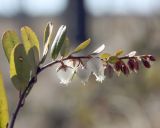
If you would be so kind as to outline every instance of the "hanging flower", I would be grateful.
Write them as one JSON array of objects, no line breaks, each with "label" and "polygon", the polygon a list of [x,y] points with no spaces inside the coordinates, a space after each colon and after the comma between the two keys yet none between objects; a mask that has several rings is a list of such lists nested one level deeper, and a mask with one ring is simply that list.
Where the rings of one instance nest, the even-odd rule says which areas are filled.
[{"label": "hanging flower", "polygon": [[87,67],[89,66],[85,65],[87,66],[81,66],[83,65],[79,66],[77,69],[77,73],[76,71],[78,77],[79,77],[83,84],[85,85],[85,84],[88,80],[91,73],[91,69]]},{"label": "hanging flower", "polygon": [[70,83],[72,78],[74,74],[74,70],[70,67],[64,67],[66,68],[62,68],[57,71],[57,75],[60,80],[60,83],[66,85]]},{"label": "hanging flower", "polygon": [[104,67],[102,61],[98,58],[93,58],[89,60],[87,64],[91,71],[92,73],[93,71],[93,73],[96,77],[96,81],[102,82],[105,78],[104,71]]},{"label": "hanging flower", "polygon": [[78,69],[79,63],[77,60],[66,60],[62,62],[60,66],[58,66],[57,73],[58,78],[62,81],[59,83],[64,84],[66,85],[70,83],[73,77],[77,70]]}]

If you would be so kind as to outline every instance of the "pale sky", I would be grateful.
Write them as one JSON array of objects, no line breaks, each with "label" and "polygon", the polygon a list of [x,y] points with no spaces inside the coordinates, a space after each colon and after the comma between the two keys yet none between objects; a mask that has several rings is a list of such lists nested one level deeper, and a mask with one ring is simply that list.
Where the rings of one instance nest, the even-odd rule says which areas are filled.
[{"label": "pale sky", "polygon": [[[128,14],[132,13],[141,14],[147,15],[145,14],[151,14],[153,13],[160,8],[160,0],[85,0],[86,10],[93,15],[97,15],[96,16],[110,13],[111,14]],[[68,0],[0,0],[0,15],[8,16],[12,16],[17,14],[21,9],[27,13],[34,16],[43,15],[57,15],[61,13],[66,9],[68,2]]]}]

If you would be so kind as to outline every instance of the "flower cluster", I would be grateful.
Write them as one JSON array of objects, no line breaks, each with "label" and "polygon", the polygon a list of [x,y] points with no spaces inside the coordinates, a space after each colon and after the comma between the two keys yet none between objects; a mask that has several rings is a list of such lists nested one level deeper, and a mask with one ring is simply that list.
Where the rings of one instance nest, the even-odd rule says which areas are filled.
[{"label": "flower cluster", "polygon": [[141,63],[142,65],[143,63],[144,67],[149,68],[151,67],[151,62],[156,60],[154,56],[150,55],[141,55],[137,56],[136,53],[136,51],[133,51],[128,54],[124,56],[120,56],[122,53],[122,51],[117,51],[117,53],[113,55],[109,55],[108,53],[101,54],[97,56],[98,55],[91,54],[88,56],[81,56],[77,57],[73,56],[69,56],[66,58],[61,60],[61,64],[60,62],[57,69],[58,78],[62,81],[59,83],[63,84],[67,84],[66,85],[71,82],[71,81],[75,75],[79,77],[79,78],[82,82],[84,84],[87,82],[91,74],[92,74],[96,77],[96,81],[101,82],[105,79],[106,76],[111,77],[112,77],[113,73],[116,73],[119,77],[120,73],[123,73],[124,75],[128,75],[132,72],[136,72],[139,70],[140,66]]},{"label": "flower cluster", "polygon": [[[7,58],[10,65],[10,77],[16,89],[20,91],[24,91],[29,84],[31,80],[36,80],[39,73],[43,70],[58,63],[57,71],[57,75],[60,80],[62,84],[66,84],[70,83],[74,76],[78,76],[84,85],[87,81],[92,73],[96,78],[96,81],[102,82],[105,79],[106,75],[110,77],[115,73],[119,75],[122,73],[127,76],[131,72],[137,72],[139,69],[139,64],[142,63],[146,68],[150,68],[151,64],[151,61],[155,61],[154,56],[150,55],[136,55],[136,51],[133,51],[126,55],[122,56],[123,52],[122,50],[118,50],[112,55],[108,53],[104,52],[105,45],[103,44],[92,52],[88,51],[87,55],[79,56],[79,53],[83,52],[91,43],[91,39],[90,38],[79,44],[76,48],[72,49],[71,44],[67,35],[67,28],[65,25],[61,25],[53,39],[54,34],[53,29],[53,25],[50,21],[46,27],[44,31],[42,57],[41,54],[39,42],[35,32],[29,27],[25,26],[21,28],[21,33],[22,43],[20,43],[18,35],[15,31],[10,30],[5,32],[2,38],[3,49],[4,49]],[[43,65],[49,53],[52,60],[49,64]]]},{"label": "flower cluster", "polygon": [[[2,43],[4,51],[10,67],[10,77],[14,86],[19,92],[19,100],[17,106],[9,124],[7,120],[5,126],[8,126],[9,128],[13,128],[17,116],[19,111],[24,105],[26,97],[28,96],[34,85],[37,81],[37,76],[44,70],[49,67],[58,65],[57,68],[57,75],[61,82],[60,83],[66,85],[71,82],[74,76],[78,76],[84,85],[87,81],[92,73],[96,78],[96,81],[101,82],[105,79],[106,75],[110,77],[115,73],[119,76],[121,72],[125,75],[129,75],[130,72],[137,72],[140,67],[140,63],[144,65],[147,69],[151,67],[151,62],[156,60],[154,56],[150,55],[136,55],[136,51],[133,51],[126,55],[122,56],[123,52],[122,50],[118,50],[112,55],[108,53],[101,53],[105,50],[105,45],[103,44],[92,52],[88,52],[87,55],[81,56],[77,54],[81,52],[87,48],[91,42],[90,38],[80,44],[75,48],[71,49],[70,41],[67,35],[67,29],[65,25],[61,25],[56,35],[53,39],[54,34],[53,29],[53,24],[50,22],[48,22],[44,30],[43,43],[43,49],[41,53],[39,40],[35,32],[28,26],[23,26],[20,30],[21,34],[20,38],[15,31],[9,30],[4,33],[2,37]],[[50,63],[44,64],[49,53],[52,60]]]},{"label": "flower cluster", "polygon": [[60,63],[60,64],[57,69],[57,72],[58,78],[62,81],[59,83],[66,84],[70,83],[74,76],[77,75],[79,77],[83,84],[88,81],[89,77],[91,74],[92,73],[96,76],[96,80],[102,82],[104,79],[105,78],[104,73],[105,68],[101,60],[99,59],[101,58],[96,58],[92,57],[80,59],[80,58],[73,57],[74,59],[65,60],[64,62]]},{"label": "flower cluster", "polygon": [[155,57],[154,57],[151,55],[144,55],[140,56],[136,56],[130,57],[128,55],[128,59],[127,57],[128,61],[126,65],[125,62],[120,59],[120,60],[116,62],[114,66],[115,70],[119,72],[120,71],[124,73],[126,75],[127,75],[131,72],[129,71],[133,72],[137,72],[139,69],[140,62],[142,62],[142,63],[146,68],[150,68],[151,66],[151,61],[155,61],[156,60]]}]

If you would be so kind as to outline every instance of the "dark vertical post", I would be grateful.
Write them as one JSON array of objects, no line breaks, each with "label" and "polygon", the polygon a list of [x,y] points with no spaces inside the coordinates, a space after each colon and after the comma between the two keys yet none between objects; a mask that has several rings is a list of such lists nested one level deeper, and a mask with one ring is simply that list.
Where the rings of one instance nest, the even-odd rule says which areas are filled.
[{"label": "dark vertical post", "polygon": [[77,16],[78,14],[77,21],[77,30],[78,30],[77,34],[77,38],[80,42],[81,41],[85,40],[86,36],[86,28],[85,30],[86,26],[86,17],[84,5],[84,0],[77,0],[78,7],[77,8]]},{"label": "dark vertical post", "polygon": [[69,0],[69,3],[66,11],[64,15],[64,25],[65,23],[68,27],[70,29],[68,30],[70,35],[69,35],[73,41],[81,43],[79,42],[81,42],[85,40],[86,38],[86,14],[84,4],[84,0]]}]

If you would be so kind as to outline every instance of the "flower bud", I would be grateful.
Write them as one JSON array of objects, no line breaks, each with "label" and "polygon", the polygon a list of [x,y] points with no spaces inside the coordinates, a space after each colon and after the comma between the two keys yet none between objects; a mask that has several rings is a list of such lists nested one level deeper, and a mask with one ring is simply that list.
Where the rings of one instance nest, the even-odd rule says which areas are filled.
[{"label": "flower bud", "polygon": [[129,59],[127,65],[128,63],[129,68],[133,71],[135,68],[135,60],[133,59]]},{"label": "flower bud", "polygon": [[142,58],[143,65],[147,68],[150,68],[151,67],[150,62],[146,59]]},{"label": "flower bud", "polygon": [[121,69],[121,61],[117,61],[114,66],[114,67],[116,71],[120,71]]},{"label": "flower bud", "polygon": [[151,55],[149,55],[149,60],[152,61],[156,61],[155,57]]},{"label": "flower bud", "polygon": [[131,70],[134,70],[134,60],[133,59],[129,59],[128,61],[128,65]]},{"label": "flower bud", "polygon": [[121,71],[125,74],[123,75],[128,75],[129,73],[129,69],[125,64],[124,62],[121,66]]}]

